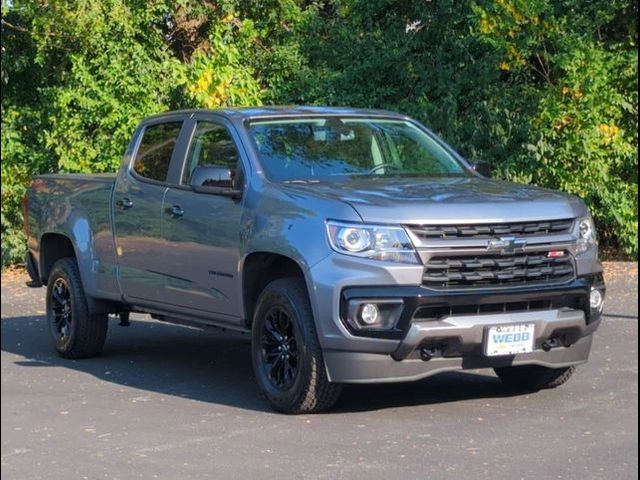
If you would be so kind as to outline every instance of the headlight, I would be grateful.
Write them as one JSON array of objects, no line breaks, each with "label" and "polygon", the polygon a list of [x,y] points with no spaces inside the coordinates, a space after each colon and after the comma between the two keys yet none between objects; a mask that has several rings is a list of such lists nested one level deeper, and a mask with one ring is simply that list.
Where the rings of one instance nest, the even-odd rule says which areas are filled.
[{"label": "headlight", "polygon": [[582,253],[587,251],[597,245],[597,239],[594,221],[591,216],[587,216],[578,220],[577,232],[578,236],[577,247],[577,253]]},{"label": "headlight", "polygon": [[327,226],[328,237],[332,248],[337,252],[344,254],[383,261],[414,264],[419,263],[415,250],[405,230],[399,227],[378,226],[357,224],[347,224],[338,222],[328,221]]}]

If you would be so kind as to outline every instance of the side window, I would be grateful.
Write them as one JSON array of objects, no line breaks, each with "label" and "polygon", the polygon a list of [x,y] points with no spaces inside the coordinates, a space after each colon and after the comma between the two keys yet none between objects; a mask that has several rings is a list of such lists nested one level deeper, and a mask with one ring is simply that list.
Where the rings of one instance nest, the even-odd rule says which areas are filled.
[{"label": "side window", "polygon": [[217,186],[230,187],[235,183],[239,159],[238,151],[234,141],[227,128],[219,124],[204,121],[197,123],[196,130],[190,144],[182,183],[187,185],[191,184],[195,172],[197,177],[197,171],[204,173],[205,168],[212,172],[225,172],[217,174],[221,180]]},{"label": "side window", "polygon": [[182,122],[169,122],[149,126],[145,128],[141,142],[137,152],[133,167],[134,171],[139,175],[146,178],[162,182],[166,181],[168,170],[175,145],[182,126]]}]

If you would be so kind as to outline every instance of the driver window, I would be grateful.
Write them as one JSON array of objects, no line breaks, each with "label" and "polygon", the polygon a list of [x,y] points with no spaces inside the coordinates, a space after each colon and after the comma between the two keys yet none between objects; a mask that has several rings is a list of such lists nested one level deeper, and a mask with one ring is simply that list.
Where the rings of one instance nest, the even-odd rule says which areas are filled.
[{"label": "driver window", "polygon": [[234,178],[238,167],[239,155],[234,141],[227,128],[222,125],[210,122],[197,122],[196,130],[191,141],[187,157],[186,167],[183,175],[182,184],[189,185],[193,174],[197,167],[206,166],[228,168],[232,174],[232,178]]}]

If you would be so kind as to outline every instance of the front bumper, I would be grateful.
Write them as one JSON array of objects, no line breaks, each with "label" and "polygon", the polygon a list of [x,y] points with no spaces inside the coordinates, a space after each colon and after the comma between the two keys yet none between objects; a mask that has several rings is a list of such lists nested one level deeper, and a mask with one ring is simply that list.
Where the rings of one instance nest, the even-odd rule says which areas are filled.
[{"label": "front bumper", "polygon": [[[361,268],[350,268],[350,279],[340,276],[342,268],[324,269],[314,280],[312,299],[328,375],[331,381],[349,383],[388,382],[420,379],[447,370],[533,364],[557,368],[587,362],[591,344],[591,336],[600,323],[600,315],[589,310],[589,297],[592,286],[605,291],[601,273],[583,275],[567,285],[464,292],[443,292],[416,286],[401,286],[405,281],[419,273],[408,269],[386,269],[381,276],[379,271],[368,270],[366,264]],[[395,329],[385,332],[356,332],[344,316],[350,311],[349,304],[356,299],[401,300],[403,308]],[[486,357],[483,351],[486,326],[511,323],[535,323],[535,349],[532,353],[502,357]],[[451,314],[429,319],[416,318],[421,308],[451,308]],[[494,311],[495,305],[509,305],[528,302],[531,311]],[[541,299],[550,303],[543,309],[534,307]],[[475,306],[480,306],[475,314],[463,313]],[[333,263],[334,267],[354,267]],[[426,362],[423,350],[430,352]],[[373,287],[369,285],[390,285],[383,287]]]},{"label": "front bumper", "polygon": [[561,347],[548,352],[540,351],[512,356],[497,357],[468,356],[449,358],[435,358],[427,362],[417,358],[408,358],[401,361],[394,360],[392,356],[388,355],[358,352],[335,351],[324,351],[324,358],[330,381],[341,383],[386,383],[419,380],[439,373],[464,369],[494,368],[499,367],[523,365],[538,365],[551,368],[558,368],[580,364],[587,361],[591,347],[592,334],[580,339],[577,343],[567,348]]},{"label": "front bumper", "polygon": [[[558,368],[585,363],[588,359],[593,335],[602,320],[600,315],[588,315],[582,310],[555,309],[510,313],[452,316],[433,321],[424,322],[413,320],[393,351],[387,354],[333,350],[326,350],[324,354],[328,375],[331,381],[342,383],[370,383],[407,381],[416,380],[447,371],[463,369],[491,368],[521,365],[537,365],[553,368]],[[484,346],[486,331],[491,325],[503,325],[517,323],[535,323],[534,352],[507,356],[484,356]]]}]

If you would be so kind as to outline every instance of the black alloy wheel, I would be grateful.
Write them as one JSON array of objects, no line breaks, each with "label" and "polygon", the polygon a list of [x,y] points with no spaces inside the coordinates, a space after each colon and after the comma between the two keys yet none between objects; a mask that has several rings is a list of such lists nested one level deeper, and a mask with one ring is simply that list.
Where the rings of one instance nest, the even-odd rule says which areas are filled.
[{"label": "black alloy wheel", "polygon": [[267,375],[273,386],[281,390],[287,390],[292,386],[298,373],[299,360],[298,355],[298,345],[296,337],[296,327],[290,316],[283,308],[276,306],[269,311],[264,322],[261,336],[263,363],[267,371]]},{"label": "black alloy wheel", "polygon": [[63,278],[57,278],[52,288],[51,302],[51,306],[53,313],[53,329],[60,342],[64,342],[69,338],[72,329],[73,315],[71,305],[71,294],[68,286],[66,282]]}]

